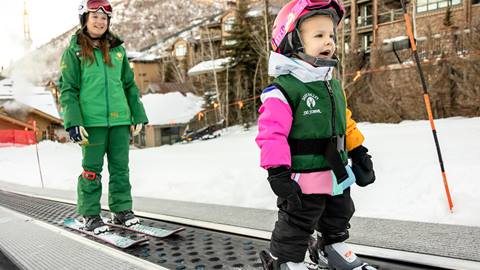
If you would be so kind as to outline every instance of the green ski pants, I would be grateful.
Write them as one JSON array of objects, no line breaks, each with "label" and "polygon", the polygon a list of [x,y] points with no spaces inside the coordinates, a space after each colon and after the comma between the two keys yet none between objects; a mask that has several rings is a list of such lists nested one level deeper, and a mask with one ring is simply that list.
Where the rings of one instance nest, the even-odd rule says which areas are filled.
[{"label": "green ski pants", "polygon": [[82,164],[84,171],[96,173],[96,178],[90,180],[86,178],[81,174],[78,179],[77,190],[77,213],[83,216],[98,215],[101,210],[100,200],[102,192],[101,174],[103,166],[105,153],[107,155],[108,165],[108,169],[110,176],[108,187],[108,202],[110,211],[114,212],[118,212],[132,209],[131,186],[129,180],[129,152],[130,128],[127,124],[122,126],[106,127],[87,127],[89,144],[82,145],[82,153],[83,157]]}]

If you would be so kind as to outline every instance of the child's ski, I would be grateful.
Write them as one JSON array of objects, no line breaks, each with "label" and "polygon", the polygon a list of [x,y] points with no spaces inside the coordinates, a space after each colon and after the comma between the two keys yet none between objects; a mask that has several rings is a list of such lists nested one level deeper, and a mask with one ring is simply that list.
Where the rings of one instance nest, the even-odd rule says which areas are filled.
[{"label": "child's ski", "polygon": [[65,218],[63,224],[67,227],[78,231],[82,233],[93,237],[115,246],[119,248],[127,248],[137,244],[143,243],[149,240],[144,237],[137,239],[132,239],[128,237],[122,236],[118,233],[109,231],[98,234],[94,234],[93,232],[89,231],[83,230],[83,223],[73,218]]},{"label": "child's ski", "polygon": [[102,217],[104,223],[108,225],[109,226],[115,227],[147,235],[159,238],[164,238],[170,236],[179,232],[185,230],[185,227],[181,227],[171,230],[148,226],[141,224],[136,224],[129,226],[128,227],[121,224],[117,224],[113,223],[111,219],[106,217]]}]

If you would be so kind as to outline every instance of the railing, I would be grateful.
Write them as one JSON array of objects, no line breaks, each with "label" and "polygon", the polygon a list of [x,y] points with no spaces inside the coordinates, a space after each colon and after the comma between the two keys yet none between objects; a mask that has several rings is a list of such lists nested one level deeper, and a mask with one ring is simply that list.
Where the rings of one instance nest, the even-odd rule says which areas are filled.
[{"label": "railing", "polygon": [[449,6],[453,6],[462,4],[462,0],[422,0],[424,1],[419,1],[419,2],[416,7],[416,10],[418,13],[431,11],[439,9],[446,8]]},{"label": "railing", "polygon": [[368,27],[373,25],[373,15],[369,15],[367,16],[361,16],[357,17],[357,27],[359,28],[364,27]]},{"label": "railing", "polygon": [[379,24],[384,23],[391,22],[404,19],[403,18],[403,10],[401,9],[393,9],[387,12],[380,13],[378,17],[378,22]]}]

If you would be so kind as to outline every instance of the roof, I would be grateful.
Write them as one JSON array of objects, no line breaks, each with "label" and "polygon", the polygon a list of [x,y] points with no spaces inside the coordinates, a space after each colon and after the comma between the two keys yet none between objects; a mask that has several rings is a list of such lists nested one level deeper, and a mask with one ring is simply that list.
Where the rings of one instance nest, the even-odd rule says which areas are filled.
[{"label": "roof", "polygon": [[[259,2],[252,6],[248,11],[246,15],[248,17],[259,17],[264,15],[264,4]],[[281,9],[281,6],[280,6],[273,4],[274,5],[269,5],[269,14],[272,15],[277,15]]]},{"label": "roof", "polygon": [[31,125],[22,121],[16,119],[9,116],[5,114],[0,113],[0,120],[3,120],[10,123],[21,126],[25,128],[31,129],[32,130],[34,129],[33,125]]},{"label": "roof", "polygon": [[201,111],[204,102],[203,98],[190,93],[183,94],[179,92],[171,92],[173,93],[159,94],[148,94],[143,96],[142,99],[149,122],[148,125],[165,125],[169,124],[173,125],[177,124],[188,123],[197,113]]},{"label": "roof", "polygon": [[50,117],[56,121],[60,119],[60,117],[55,100],[51,92],[45,87],[34,86],[28,83],[14,81],[13,79],[5,79],[0,82],[0,100],[14,100],[29,106]]},{"label": "roof", "polygon": [[32,107],[27,104],[18,101],[14,99],[0,99],[0,108],[2,108],[5,116],[7,116],[17,120],[23,123],[22,118],[30,113],[41,117],[55,124],[61,125],[64,122],[59,117],[55,117],[40,110]]},{"label": "roof", "polygon": [[149,83],[147,87],[148,91],[148,92],[155,93],[161,93],[161,94],[173,92],[179,92],[183,94],[184,95],[187,93],[193,93],[194,91],[194,86],[189,83]]},{"label": "roof", "polygon": [[127,51],[127,58],[132,62],[155,62],[160,59],[161,59],[161,57],[153,54],[143,53],[135,51]]},{"label": "roof", "polygon": [[224,70],[228,67],[229,68],[234,66],[232,57],[228,57],[224,58],[218,59],[213,60],[205,61],[199,63],[187,71],[189,76],[194,76],[203,74],[213,72],[213,71],[220,72]]}]

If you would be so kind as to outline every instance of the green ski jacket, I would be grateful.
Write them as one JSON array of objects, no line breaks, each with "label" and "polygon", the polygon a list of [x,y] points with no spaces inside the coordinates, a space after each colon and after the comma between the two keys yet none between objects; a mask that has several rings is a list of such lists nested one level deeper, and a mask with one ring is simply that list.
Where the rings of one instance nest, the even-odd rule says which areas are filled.
[{"label": "green ski jacket", "polygon": [[134,80],[134,74],[130,66],[121,40],[111,35],[110,56],[113,66],[109,66],[105,63],[100,49],[94,48],[94,54],[95,60],[93,64],[88,59],[83,59],[80,55],[81,48],[77,42],[77,33],[72,37],[68,47],[63,54],[61,62],[61,88],[60,104],[63,108],[64,124],[66,129],[73,126],[96,127],[105,127],[143,123],[149,123],[144,107],[140,99],[139,91]]}]

